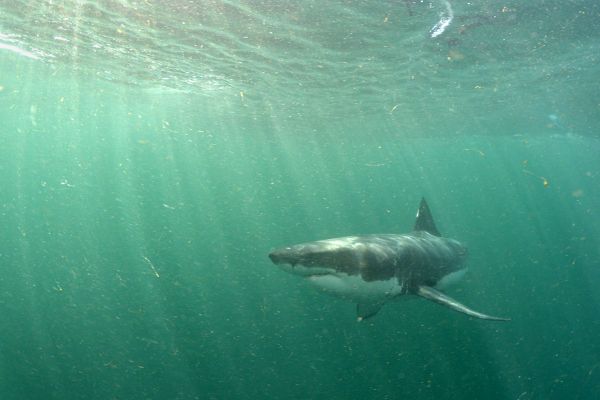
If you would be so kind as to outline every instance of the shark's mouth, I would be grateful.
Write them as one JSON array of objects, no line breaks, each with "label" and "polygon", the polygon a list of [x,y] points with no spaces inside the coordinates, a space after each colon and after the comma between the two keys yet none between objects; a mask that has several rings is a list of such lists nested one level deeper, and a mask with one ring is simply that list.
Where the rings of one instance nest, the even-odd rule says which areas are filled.
[{"label": "shark's mouth", "polygon": [[279,268],[291,274],[307,278],[319,276],[332,275],[337,272],[332,268],[325,267],[310,265],[312,266],[307,266],[300,263],[293,264],[289,263],[280,263],[277,264]]},{"label": "shark's mouth", "polygon": [[300,254],[291,247],[288,247],[272,251],[269,255],[270,260],[283,270],[289,273],[303,277],[320,276],[332,274],[336,272],[334,268],[320,265],[307,259],[307,258]]}]

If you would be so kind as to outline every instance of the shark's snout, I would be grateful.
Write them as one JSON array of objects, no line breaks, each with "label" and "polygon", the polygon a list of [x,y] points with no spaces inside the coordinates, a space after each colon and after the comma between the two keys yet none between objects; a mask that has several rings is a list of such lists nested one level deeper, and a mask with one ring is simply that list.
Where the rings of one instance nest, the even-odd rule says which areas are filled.
[{"label": "shark's snout", "polygon": [[281,257],[279,253],[275,251],[272,252],[267,255],[274,264],[280,264],[281,262]]},{"label": "shark's snout", "polygon": [[272,252],[268,254],[268,256],[271,260],[273,263],[278,264],[279,262],[279,258],[277,253],[273,252]]},{"label": "shark's snout", "polygon": [[293,265],[297,263],[296,257],[294,255],[293,249],[290,247],[283,248],[277,249],[269,253],[269,257],[273,263],[277,265],[284,264],[289,264]]},{"label": "shark's snout", "polygon": [[322,263],[319,257],[319,252],[320,246],[318,242],[309,246],[306,244],[302,244],[281,248],[271,251],[268,255],[272,262],[277,265],[283,270],[290,273],[298,276],[307,277],[330,274],[334,271],[328,264]]}]

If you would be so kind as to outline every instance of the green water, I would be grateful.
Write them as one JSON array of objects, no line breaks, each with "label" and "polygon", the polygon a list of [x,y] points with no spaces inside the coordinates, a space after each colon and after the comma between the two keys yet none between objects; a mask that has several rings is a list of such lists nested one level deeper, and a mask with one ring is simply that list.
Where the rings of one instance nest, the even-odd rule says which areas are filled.
[{"label": "green water", "polygon": [[[0,399],[597,399],[600,395],[600,161],[599,28],[600,7],[593,1],[484,2],[452,4],[454,19],[442,34],[432,39],[429,29],[447,13],[444,2],[193,2],[73,1],[0,1]],[[409,232],[421,195],[427,198],[441,233],[467,244],[470,252],[467,277],[447,292],[481,312],[513,318],[508,324],[474,320],[418,298],[386,305],[376,317],[357,324],[354,304],[322,294],[272,265],[266,255],[275,247],[312,240],[363,233]]]}]

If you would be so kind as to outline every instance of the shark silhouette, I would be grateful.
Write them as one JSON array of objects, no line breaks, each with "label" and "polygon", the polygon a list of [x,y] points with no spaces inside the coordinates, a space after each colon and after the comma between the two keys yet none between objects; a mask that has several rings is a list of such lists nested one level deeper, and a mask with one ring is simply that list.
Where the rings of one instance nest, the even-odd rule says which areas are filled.
[{"label": "shark silhouette", "polygon": [[317,241],[289,246],[274,250],[268,255],[272,261],[286,271],[305,278],[326,292],[357,302],[357,316],[359,321],[374,316],[385,303],[405,295],[415,295],[435,302],[472,317],[488,320],[505,321],[510,319],[487,315],[473,310],[438,290],[461,277],[467,269],[463,266],[467,255],[467,248],[456,240],[442,237],[436,227],[426,199],[422,198],[417,214],[413,231],[406,234],[378,234],[359,236],[351,236]]}]

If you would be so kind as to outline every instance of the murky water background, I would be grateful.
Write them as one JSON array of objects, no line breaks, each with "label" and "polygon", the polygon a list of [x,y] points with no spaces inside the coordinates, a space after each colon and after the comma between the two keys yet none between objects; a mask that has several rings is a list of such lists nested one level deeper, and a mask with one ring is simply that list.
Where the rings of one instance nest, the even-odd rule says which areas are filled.
[{"label": "murky water background", "polygon": [[[5,399],[222,399],[226,398],[497,399],[595,399],[600,392],[599,249],[600,165],[598,71],[598,5],[592,1],[476,2],[323,2],[123,1],[0,1],[0,398]],[[352,304],[323,295],[271,265],[266,253],[281,245],[344,235],[409,231],[422,195],[426,196],[442,232],[469,245],[469,273],[464,281],[447,292],[477,309],[513,318],[510,323],[479,322],[417,298],[388,305],[374,318],[358,325]]]}]

